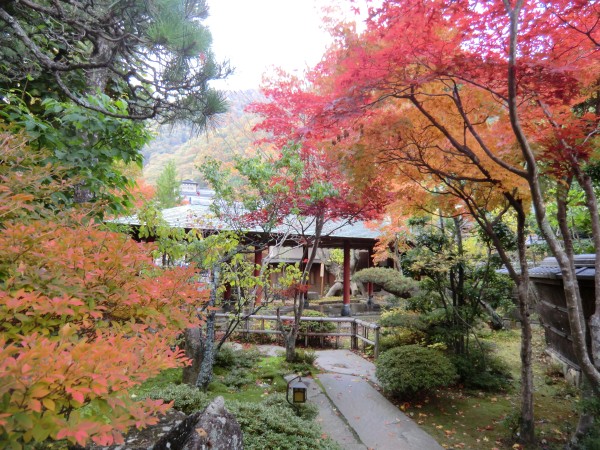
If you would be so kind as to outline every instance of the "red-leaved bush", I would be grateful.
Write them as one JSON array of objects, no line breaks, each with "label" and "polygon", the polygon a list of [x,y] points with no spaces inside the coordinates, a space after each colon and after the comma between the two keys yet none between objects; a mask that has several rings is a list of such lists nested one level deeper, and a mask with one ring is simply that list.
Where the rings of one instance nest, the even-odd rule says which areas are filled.
[{"label": "red-leaved bush", "polygon": [[166,410],[169,406],[153,400],[137,401],[128,393],[129,389],[167,368],[175,367],[186,362],[182,352],[174,346],[174,338],[185,327],[198,323],[197,308],[205,299],[192,269],[178,268],[163,270],[153,265],[148,244],[135,243],[128,235],[109,231],[79,213],[61,208],[58,200],[61,190],[70,188],[69,183],[61,180],[60,169],[42,164],[44,153],[34,156],[21,137],[0,133],[0,286],[0,448],[18,449],[32,443],[52,439],[63,439],[82,445],[90,440],[103,445],[122,442],[122,433],[132,426],[141,427],[156,422],[155,414]]}]

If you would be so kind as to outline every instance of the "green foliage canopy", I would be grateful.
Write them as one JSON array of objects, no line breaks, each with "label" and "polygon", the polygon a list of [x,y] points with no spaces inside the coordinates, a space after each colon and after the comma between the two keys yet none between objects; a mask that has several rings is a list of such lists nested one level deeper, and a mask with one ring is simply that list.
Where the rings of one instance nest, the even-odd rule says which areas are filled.
[{"label": "green foliage canopy", "polygon": [[[210,33],[202,23],[209,13],[205,0],[127,0],[116,2],[105,0],[85,0],[80,2],[28,0],[17,2],[5,2],[0,7],[0,27],[3,31],[0,40],[0,93],[19,91],[33,114],[37,112],[39,98],[50,96],[58,100],[69,100],[80,106],[119,118],[141,120],[153,118],[169,122],[188,120],[202,129],[210,117],[224,110],[223,96],[209,87],[209,80],[223,77],[229,73],[227,65],[217,64],[210,48],[212,40]],[[115,101],[120,100],[126,103],[126,111],[115,111],[91,101],[88,96],[103,93]]]},{"label": "green foliage canopy", "polygon": [[222,94],[209,87],[209,81],[226,76],[230,71],[227,64],[217,64],[210,48],[212,40],[208,29],[201,24],[209,12],[204,0],[127,0],[118,2],[85,0],[80,2],[28,0],[16,2],[4,2],[0,6],[0,122],[8,124],[16,131],[23,130],[31,136],[31,146],[45,147],[52,151],[49,161],[67,167],[72,177],[78,176],[79,184],[68,196],[77,201],[104,201],[113,214],[123,213],[132,203],[128,192],[133,182],[119,170],[115,162],[142,164],[141,149],[150,139],[144,121],[151,118],[161,123],[187,122],[197,130],[204,130],[210,119],[227,108]]},{"label": "green foliage canopy", "polygon": [[160,175],[157,180],[157,184],[156,197],[159,203],[162,208],[170,208],[178,205],[181,201],[180,190],[180,183],[178,179],[177,170],[173,161],[169,161]]}]

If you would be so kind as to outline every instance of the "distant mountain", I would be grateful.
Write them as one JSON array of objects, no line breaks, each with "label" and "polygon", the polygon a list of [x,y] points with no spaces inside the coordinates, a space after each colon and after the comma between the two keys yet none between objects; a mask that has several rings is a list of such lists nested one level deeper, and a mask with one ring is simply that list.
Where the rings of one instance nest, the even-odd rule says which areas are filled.
[{"label": "distant mountain", "polygon": [[253,126],[258,122],[258,117],[244,111],[247,105],[253,102],[265,100],[259,91],[253,90],[228,92],[227,97],[229,105],[228,112],[216,118],[214,127],[206,133],[194,137],[190,127],[182,126],[160,126],[155,130],[156,138],[142,150],[144,161],[143,178],[150,184],[155,184],[166,163],[170,160],[174,161],[181,179],[191,179],[204,184],[197,167],[208,156],[220,160],[226,163],[232,161],[234,155],[250,155],[256,153],[251,144],[259,137],[251,131]]}]

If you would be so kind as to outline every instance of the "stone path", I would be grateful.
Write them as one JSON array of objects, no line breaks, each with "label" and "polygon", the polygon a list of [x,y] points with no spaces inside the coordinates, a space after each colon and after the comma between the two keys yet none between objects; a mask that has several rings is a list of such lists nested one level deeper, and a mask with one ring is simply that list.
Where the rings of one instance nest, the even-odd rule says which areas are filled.
[{"label": "stone path", "polygon": [[[317,418],[325,432],[345,450],[440,450],[444,449],[431,436],[426,433],[413,421],[378,392],[372,385],[377,385],[374,364],[367,360],[347,350],[316,350],[317,358],[314,364],[325,372],[318,375],[316,380],[303,379],[309,387],[308,399],[319,407],[319,414]],[[271,354],[278,351],[276,347],[270,349]]]}]

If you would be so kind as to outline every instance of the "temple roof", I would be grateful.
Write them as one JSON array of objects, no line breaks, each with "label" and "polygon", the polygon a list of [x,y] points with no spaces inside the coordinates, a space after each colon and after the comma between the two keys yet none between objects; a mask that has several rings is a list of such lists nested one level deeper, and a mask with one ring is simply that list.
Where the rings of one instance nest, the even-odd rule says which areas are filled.
[{"label": "temple roof", "polygon": [[[376,241],[381,235],[381,224],[358,221],[351,222],[343,221],[328,221],[323,228],[321,242],[321,247],[339,248],[344,246],[344,241],[349,241],[351,248],[372,248]],[[200,229],[209,232],[216,232],[222,230],[234,230],[233,226],[218,218],[210,209],[211,198],[201,202],[162,210],[163,218],[171,228]],[[278,226],[272,231],[268,232],[260,228],[244,228],[245,234],[263,238],[271,236],[273,240],[287,236],[287,240],[296,241],[303,236],[309,238],[314,235],[314,225],[309,218],[303,221],[293,220]],[[136,226],[141,224],[136,215],[116,219],[112,222]]]}]

